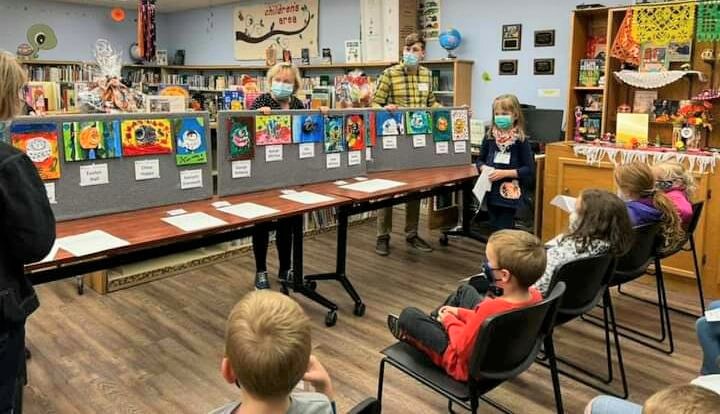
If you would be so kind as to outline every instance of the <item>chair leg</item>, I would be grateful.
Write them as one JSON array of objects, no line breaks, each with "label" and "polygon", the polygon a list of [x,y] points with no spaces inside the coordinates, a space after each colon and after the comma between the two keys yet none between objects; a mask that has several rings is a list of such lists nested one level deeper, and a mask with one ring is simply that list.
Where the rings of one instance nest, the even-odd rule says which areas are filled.
[{"label": "chair leg", "polygon": [[703,286],[701,275],[701,270],[698,263],[697,257],[697,253],[694,238],[691,234],[689,240],[693,259],[696,281],[698,288],[698,292],[701,309],[701,315],[704,315],[706,309],[705,304]]},{"label": "chair leg", "polygon": [[377,414],[382,414],[382,399],[384,380],[384,372],[386,360],[384,357],[381,361],[379,371],[378,381],[377,400]]},{"label": "chair leg", "polygon": [[618,362],[623,390],[622,399],[627,399],[629,395],[629,392],[622,354],[619,336],[611,296],[607,290],[603,300],[604,304],[606,303],[609,310],[609,314],[615,343]]},{"label": "chair leg", "polygon": [[453,404],[452,400],[448,399],[448,412],[449,414],[453,414],[455,413],[453,409]]},{"label": "chair leg", "polygon": [[558,414],[564,414],[564,410],[562,400],[562,396],[558,372],[557,363],[555,357],[554,344],[551,332],[545,339],[545,352],[549,362],[551,377],[553,385],[554,396],[556,405],[556,410]]}]

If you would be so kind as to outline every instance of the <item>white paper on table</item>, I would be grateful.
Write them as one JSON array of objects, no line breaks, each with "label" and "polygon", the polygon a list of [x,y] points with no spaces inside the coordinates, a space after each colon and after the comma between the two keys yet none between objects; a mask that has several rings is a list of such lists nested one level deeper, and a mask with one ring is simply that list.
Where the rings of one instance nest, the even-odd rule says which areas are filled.
[{"label": "white paper on table", "polygon": [[717,309],[707,310],[706,309],[705,314],[706,320],[709,322],[720,322],[720,308]]},{"label": "white paper on table", "polygon": [[492,187],[492,183],[489,178],[490,174],[494,171],[494,168],[486,166],[483,166],[481,174],[476,182],[474,187],[472,191],[475,196],[481,205],[483,201],[486,193],[490,191]]},{"label": "white paper on table", "polygon": [[329,169],[337,168],[341,167],[341,154],[339,153],[331,153],[326,155],[326,168]]},{"label": "white paper on table", "polygon": [[230,202],[226,201],[217,201],[210,204],[215,208],[218,209],[225,207],[228,207],[232,205]]},{"label": "white paper on table", "polygon": [[192,213],[162,218],[163,221],[180,229],[186,232],[196,231],[228,224],[226,222],[203,212],[196,212]]},{"label": "white paper on table", "polygon": [[382,179],[370,179],[372,180],[363,181],[341,186],[341,188],[353,191],[357,191],[369,193],[380,191],[388,189],[405,185],[407,183],[390,180]]},{"label": "white paper on table", "polygon": [[160,170],[159,159],[150,159],[148,160],[140,160],[134,162],[135,174],[135,180],[140,181],[160,178]]},{"label": "white paper on table", "polygon": [[301,192],[296,192],[288,194],[281,195],[280,198],[292,201],[303,204],[316,204],[331,201],[334,199],[331,197],[307,191],[303,191]]},{"label": "white paper on table", "polygon": [[47,196],[50,204],[57,204],[56,197],[56,188],[55,183],[44,183],[45,187]]},{"label": "white paper on table", "polygon": [[362,160],[362,151],[350,151],[348,154],[348,166],[360,165]]},{"label": "white paper on table", "polygon": [[269,145],[265,147],[265,161],[268,162],[283,161],[283,145]]},{"label": "white paper on table", "polygon": [[558,195],[553,198],[550,204],[555,206],[566,212],[571,213],[575,212],[576,200],[577,198],[563,195]]},{"label": "white paper on table", "polygon": [[84,165],[80,166],[80,187],[88,186],[108,184],[109,180],[108,165],[106,164],[93,164],[91,165]]},{"label": "white paper on table", "polygon": [[397,149],[397,136],[384,136],[382,139],[382,143],[383,149],[387,150],[392,149]]},{"label": "white paper on table", "polygon": [[246,202],[221,208],[218,210],[225,213],[237,216],[242,218],[249,219],[274,214],[279,212],[278,210],[254,203]]},{"label": "white paper on table", "polygon": [[413,146],[414,148],[418,148],[425,147],[426,145],[426,135],[422,134],[418,134],[420,135],[415,135],[412,137],[413,141]]},{"label": "white paper on table", "polygon": [[128,245],[131,244],[125,240],[116,237],[102,230],[96,230],[88,232],[56,239],[59,247],[67,251],[76,257],[83,256]]},{"label": "white paper on table", "polygon": [[289,194],[297,193],[297,191],[292,189],[291,189],[284,189],[279,191],[284,195]]},{"label": "white paper on table", "polygon": [[358,176],[360,177],[355,177],[354,180],[359,181],[366,181],[369,179],[366,177]]},{"label": "white paper on table", "polygon": [[55,240],[51,248],[49,253],[46,255],[47,256],[38,262],[38,263],[42,263],[49,262],[54,260],[58,252],[59,248],[57,240]]},{"label": "white paper on table", "polygon": [[184,214],[188,213],[187,212],[187,211],[183,209],[176,209],[168,211],[167,210],[167,214],[170,216],[176,216]]},{"label": "white paper on table", "polygon": [[334,184],[340,186],[348,184],[348,182],[343,180],[338,180],[333,183]]},{"label": "white paper on table", "polygon": [[233,179],[242,178],[247,178],[251,177],[252,173],[251,174],[252,168],[252,160],[239,160],[231,162],[231,175]]},{"label": "white paper on table", "polygon": [[312,158],[315,156],[315,144],[313,143],[302,143],[300,144],[299,145],[299,159]]}]

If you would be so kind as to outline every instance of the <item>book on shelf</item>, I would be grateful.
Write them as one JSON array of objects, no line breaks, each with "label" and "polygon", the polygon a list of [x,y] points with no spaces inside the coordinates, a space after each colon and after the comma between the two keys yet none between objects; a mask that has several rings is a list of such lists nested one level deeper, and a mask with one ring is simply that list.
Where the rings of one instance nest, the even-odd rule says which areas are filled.
[{"label": "book on shelf", "polygon": [[53,66],[45,65],[26,65],[26,70],[29,81],[46,82],[71,83],[84,81],[88,82],[92,80],[95,72],[94,67],[89,65],[57,65]]},{"label": "book on shelf", "polygon": [[326,87],[318,86],[320,87],[313,88],[311,96],[310,109],[317,109],[323,106],[330,108],[333,107],[333,87]]},{"label": "book on shelf", "polygon": [[583,110],[586,112],[598,112],[602,111],[603,107],[603,94],[589,93],[584,96],[584,103]]},{"label": "book on shelf", "polygon": [[654,111],[654,103],[658,96],[658,91],[650,91],[638,90],[634,92],[633,107],[633,113],[642,113],[649,114]]},{"label": "book on shelf", "polygon": [[602,70],[603,64],[601,60],[597,59],[581,59],[579,69],[579,85],[586,87],[594,87],[599,85],[599,81],[602,74]]},{"label": "book on shelf", "polygon": [[224,105],[223,109],[228,110],[242,110],[245,97],[243,91],[239,90],[230,90],[223,92],[223,99]]},{"label": "book on shelf", "polygon": [[586,44],[586,59],[593,59],[602,60],[604,61],[606,53],[607,45],[607,37],[603,35],[598,36],[588,36]]},{"label": "book on shelf", "polygon": [[596,112],[591,112],[583,115],[582,124],[584,131],[583,137],[585,140],[592,141],[600,138],[601,128],[601,114]]}]

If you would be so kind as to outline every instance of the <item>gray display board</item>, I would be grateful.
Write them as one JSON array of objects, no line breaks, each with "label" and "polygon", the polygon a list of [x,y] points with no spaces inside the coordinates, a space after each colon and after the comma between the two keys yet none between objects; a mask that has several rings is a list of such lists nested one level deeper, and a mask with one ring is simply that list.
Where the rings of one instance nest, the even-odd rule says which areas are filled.
[{"label": "gray display board", "polygon": [[[49,180],[44,183],[54,183],[56,203],[51,205],[58,220],[66,220],[134,210],[210,198],[213,194],[211,160],[212,155],[208,112],[191,113],[151,114],[145,113],[121,114],[91,114],[43,117],[39,118],[22,117],[12,124],[27,124],[52,123],[57,125],[61,178],[58,180]],[[173,129],[173,152],[169,154],[94,160],[90,161],[66,162],[63,145],[63,122],[117,121],[140,119],[173,119],[200,116],[204,121],[208,160],[205,164],[177,166],[175,153],[176,149],[175,133]],[[81,166],[107,164],[109,184],[81,186],[80,172]],[[158,160],[160,178],[136,181],[135,162],[143,160]],[[202,170],[202,187],[182,190],[180,184],[180,173],[187,170]]]},{"label": "gray display board", "polygon": [[[227,120],[232,117],[254,116],[258,115],[258,111],[219,111],[218,116],[218,135],[217,150],[218,172],[218,195],[223,196],[240,194],[274,188],[283,188],[306,184],[350,178],[364,175],[367,171],[364,150],[360,156],[361,161],[359,165],[348,166],[348,151],[339,153],[341,161],[340,167],[327,169],[326,156],[323,143],[314,143],[315,153],[314,157],[299,159],[299,144],[289,144],[283,145],[283,156],[282,161],[276,161],[266,162],[266,146],[256,146],[254,156],[251,162],[251,176],[242,178],[232,178],[232,161],[229,152],[229,133],[227,129]],[[318,111],[273,111],[272,115],[302,115],[310,113],[318,114]],[[333,115],[367,113],[357,110],[335,110],[331,111]]]}]

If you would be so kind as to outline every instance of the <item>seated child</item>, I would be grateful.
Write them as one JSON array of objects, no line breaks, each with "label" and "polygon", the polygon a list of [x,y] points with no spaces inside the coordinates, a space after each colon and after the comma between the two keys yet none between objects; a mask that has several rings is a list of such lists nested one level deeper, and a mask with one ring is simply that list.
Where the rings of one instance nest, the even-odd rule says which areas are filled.
[{"label": "seated child", "polygon": [[[242,403],[235,402],[214,411],[213,414],[334,414],[333,389],[328,373],[316,358],[311,355],[311,323],[299,305],[290,298],[279,293],[265,290],[249,293],[238,302],[232,310],[227,323],[225,356],[222,361],[221,368],[222,375],[228,383],[237,385],[242,391]],[[291,392],[302,379],[311,383],[317,392]]]},{"label": "seated child", "polygon": [[[704,315],[696,321],[696,331],[703,354],[703,364],[701,370],[701,375],[720,374],[720,322],[709,322]],[[708,307],[708,310],[720,309],[720,300],[712,302]]]},{"label": "seated child", "polygon": [[671,200],[677,211],[681,219],[683,226],[687,227],[693,215],[692,205],[690,201],[690,198],[695,189],[695,185],[694,178],[690,172],[686,170],[681,163],[670,161],[653,165],[652,170],[655,180],[656,188],[664,192],[667,197]]},{"label": "seated child", "polygon": [[553,275],[557,268],[573,260],[598,255],[610,253],[616,256],[623,256],[632,246],[632,231],[626,206],[617,196],[607,191],[595,189],[589,189],[583,191],[576,200],[576,208],[575,213],[571,215],[571,220],[567,234],[562,234],[547,245],[547,265],[541,278],[533,285],[545,296],[548,292]]},{"label": "seated child", "polygon": [[708,389],[695,385],[688,384],[686,385],[677,385],[668,387],[652,395],[642,406],[619,398],[607,396],[599,396],[590,401],[585,410],[585,414],[720,414],[720,395]]},{"label": "seated child", "polygon": [[639,226],[652,223],[661,223],[661,233],[664,243],[663,250],[671,250],[684,242],[685,235],[678,212],[672,202],[662,191],[658,191],[655,187],[655,181],[650,167],[642,162],[635,162],[617,167],[615,171],[615,180],[619,190],[619,196],[625,200],[632,226]]},{"label": "seated child", "polygon": [[398,318],[393,315],[388,315],[388,326],[395,337],[416,347],[428,355],[435,364],[442,367],[453,378],[460,381],[467,381],[469,376],[469,360],[472,353],[475,341],[485,320],[494,315],[540,302],[543,298],[538,290],[530,287],[541,275],[546,265],[545,247],[534,235],[518,230],[502,230],[492,234],[486,246],[486,261],[483,266],[485,275],[490,278],[494,278],[496,286],[502,290],[499,297],[489,296],[485,297],[470,285],[463,285],[445,301],[444,305],[430,315],[412,307],[404,309]]}]

